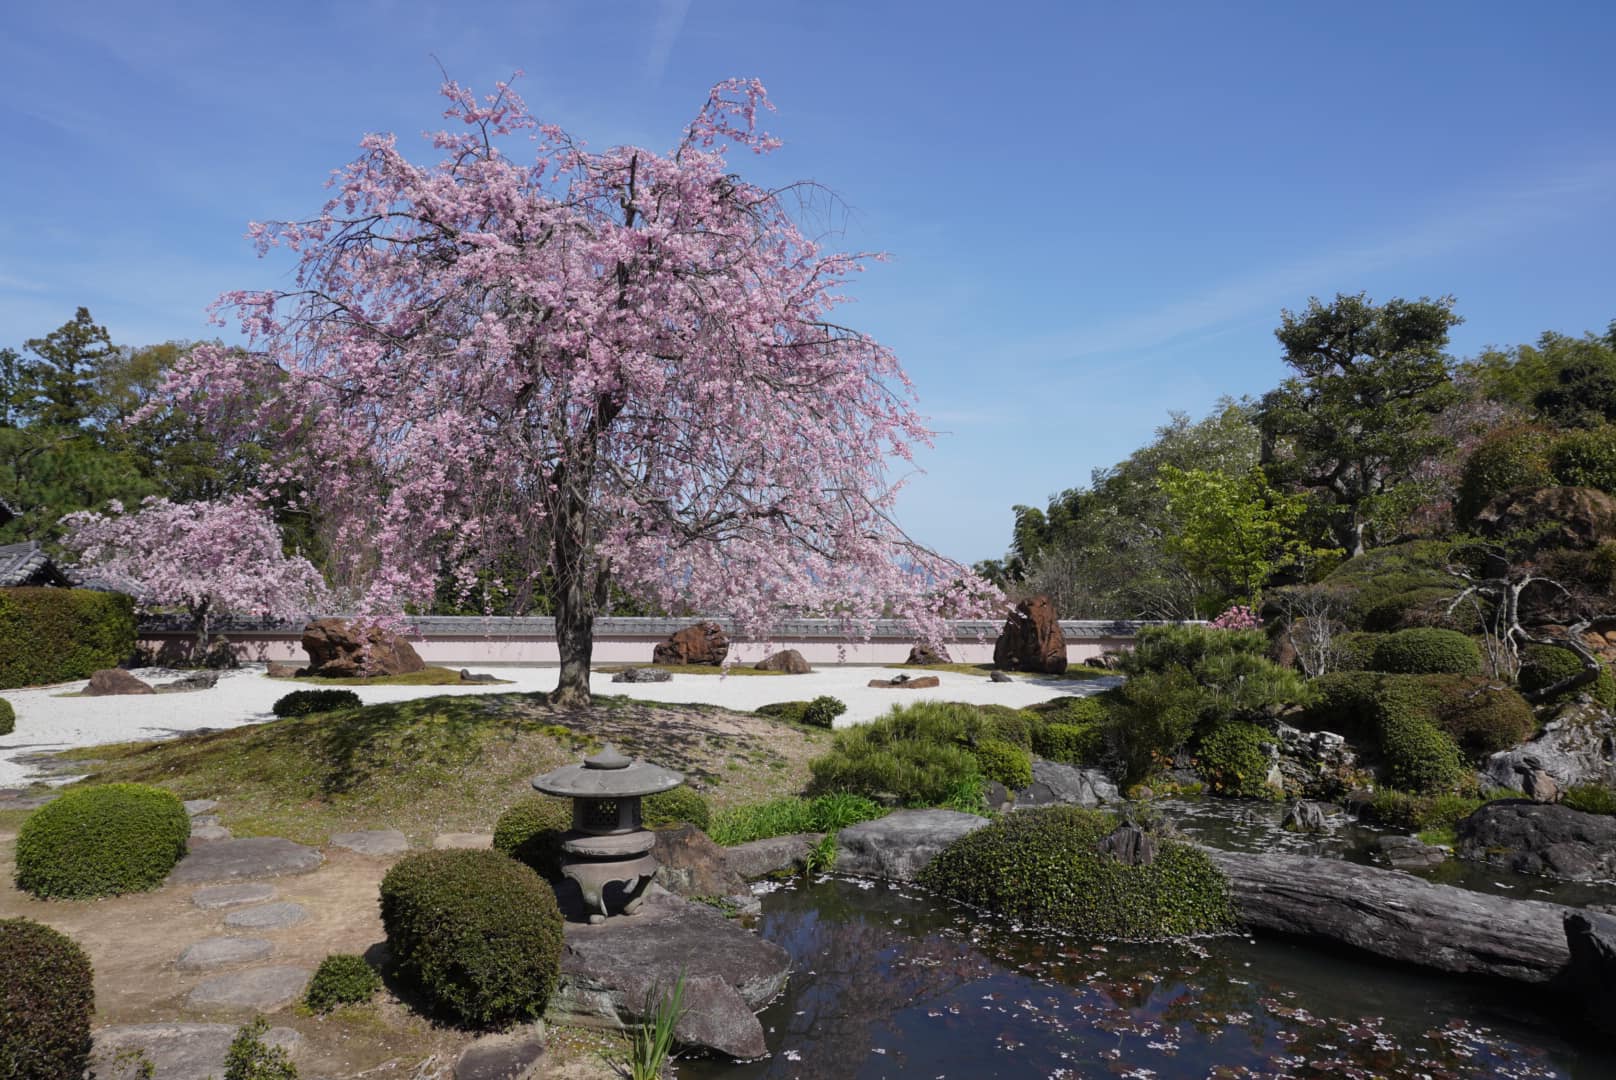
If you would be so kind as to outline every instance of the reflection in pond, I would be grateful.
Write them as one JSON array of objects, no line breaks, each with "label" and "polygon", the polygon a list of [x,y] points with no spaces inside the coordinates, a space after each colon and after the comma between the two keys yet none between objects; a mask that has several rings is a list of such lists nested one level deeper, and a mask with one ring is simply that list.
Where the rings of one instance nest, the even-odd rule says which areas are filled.
[{"label": "reflection in pond", "polygon": [[1436,1079],[1616,1076],[1616,1055],[1570,1045],[1531,1004],[1531,989],[1468,983],[1366,962],[1289,943],[1229,937],[1153,946],[1091,943],[996,923],[904,885],[824,878],[814,884],[783,887],[765,898],[760,933],[790,950],[795,966],[786,994],[762,1014],[772,1056],[754,1063],[686,1061],[677,1070],[683,1080],[779,1078],[1195,1077],[1199,1078],[1428,1076]]}]

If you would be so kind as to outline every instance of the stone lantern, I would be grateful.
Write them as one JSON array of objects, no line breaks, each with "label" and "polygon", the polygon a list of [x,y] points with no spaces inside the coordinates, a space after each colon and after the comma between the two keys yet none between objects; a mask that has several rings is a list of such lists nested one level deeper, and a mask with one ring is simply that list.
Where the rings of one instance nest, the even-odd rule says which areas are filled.
[{"label": "stone lantern", "polygon": [[642,827],[642,797],[670,790],[684,783],[682,774],[623,756],[608,743],[601,751],[580,763],[564,766],[531,780],[534,788],[545,794],[573,799],[573,827],[562,837],[561,873],[578,884],[591,925],[604,922],[608,914],[605,890],[610,883],[621,883],[623,896],[622,915],[635,915],[658,864],[651,854],[656,836]]}]

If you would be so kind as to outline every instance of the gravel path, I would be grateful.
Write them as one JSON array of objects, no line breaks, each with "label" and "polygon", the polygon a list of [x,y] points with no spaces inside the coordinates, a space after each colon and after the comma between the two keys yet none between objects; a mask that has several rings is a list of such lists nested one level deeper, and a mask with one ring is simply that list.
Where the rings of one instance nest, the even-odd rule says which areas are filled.
[{"label": "gravel path", "polygon": [[[107,743],[161,739],[205,729],[221,729],[270,720],[272,703],[293,689],[308,688],[308,684],[269,679],[261,666],[223,673],[215,688],[188,693],[84,698],[73,696],[87,685],[87,680],[40,689],[3,691],[16,710],[16,731],[0,738],[0,788],[39,778],[18,756]],[[897,674],[886,668],[852,665],[821,668],[806,676],[721,676],[675,674],[667,683],[613,684],[609,674],[592,675],[592,690],[598,694],[621,694],[643,700],[682,703],[708,703],[745,712],[767,703],[833,695],[849,706],[836,726],[866,722],[900,702],[929,699],[1025,706],[1060,695],[1093,693],[1121,681],[1115,678],[1073,682],[1018,675],[1012,683],[995,684],[982,677],[941,671],[939,688],[918,690],[869,689],[867,681]],[[547,691],[555,687],[556,667],[482,667],[511,683],[503,686],[351,686],[366,705],[441,695]],[[134,673],[154,687],[182,676],[183,672],[145,668]]]}]

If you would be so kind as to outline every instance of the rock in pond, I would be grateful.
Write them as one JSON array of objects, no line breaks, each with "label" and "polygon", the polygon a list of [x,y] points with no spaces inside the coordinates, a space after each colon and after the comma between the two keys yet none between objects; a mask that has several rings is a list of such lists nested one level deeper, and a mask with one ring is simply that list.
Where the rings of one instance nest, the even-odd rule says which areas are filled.
[{"label": "rock in pond", "polygon": [[626,1028],[639,1023],[683,972],[685,1012],[674,1029],[678,1040],[688,1045],[710,1048],[738,1058],[756,1058],[767,1052],[763,1029],[755,1014],[784,988],[791,960],[786,950],[740,927],[706,905],[690,902],[652,885],[638,914],[610,918],[600,925],[567,922],[559,982],[545,1015],[553,1023]]},{"label": "rock in pond", "polygon": [[803,833],[757,840],[723,849],[725,861],[730,870],[747,880],[761,878],[775,873],[790,872],[804,863],[810,850],[824,839],[824,833]]},{"label": "rock in pond", "polygon": [[1376,852],[1394,870],[1415,871],[1439,865],[1447,859],[1447,853],[1443,848],[1425,843],[1412,836],[1384,836],[1376,842]]},{"label": "rock in pond", "polygon": [[1505,800],[1486,804],[1458,823],[1456,851],[1461,858],[1520,872],[1576,881],[1616,879],[1616,817],[1583,813],[1566,807],[1521,800]]},{"label": "rock in pond", "polygon": [[882,818],[847,827],[838,832],[835,870],[841,873],[911,882],[939,852],[957,839],[987,825],[988,819],[973,814],[941,809],[898,810]]},{"label": "rock in pond", "polygon": [[[210,1080],[224,1075],[226,1053],[238,1030],[235,1024],[153,1023],[107,1027],[95,1033],[92,1059],[95,1076],[103,1080],[142,1080],[142,1057],[151,1064],[153,1080]],[[301,1036],[291,1028],[275,1027],[266,1031],[262,1037],[264,1044],[294,1053],[301,1042]]]},{"label": "rock in pond", "polygon": [[654,877],[655,882],[674,894],[688,898],[750,895],[746,880],[729,866],[724,849],[712,841],[704,832],[692,825],[683,825],[655,831],[655,847],[651,854],[659,864]]},{"label": "rock in pond", "polygon": [[1579,998],[1587,1015],[1607,1034],[1616,1032],[1616,918],[1609,914],[1591,911],[1578,911],[1567,914],[1564,924],[1570,958],[1567,974],[1567,985]]}]

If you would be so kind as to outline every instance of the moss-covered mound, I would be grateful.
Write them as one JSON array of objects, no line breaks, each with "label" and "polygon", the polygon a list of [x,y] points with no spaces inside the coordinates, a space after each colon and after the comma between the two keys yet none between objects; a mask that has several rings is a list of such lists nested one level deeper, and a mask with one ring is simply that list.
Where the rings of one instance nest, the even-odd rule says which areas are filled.
[{"label": "moss-covered mound", "polygon": [[1172,840],[1157,839],[1155,860],[1147,865],[1128,865],[1099,850],[1099,844],[1119,823],[1113,815],[1068,806],[1013,812],[951,844],[921,872],[921,883],[945,896],[1033,924],[1100,938],[1155,940],[1228,929],[1235,923],[1227,882],[1203,852]]},{"label": "moss-covered mound", "polygon": [[1479,677],[1438,675],[1420,676],[1343,671],[1314,680],[1319,699],[1297,718],[1305,727],[1336,731],[1379,759],[1384,781],[1398,789],[1424,795],[1454,790],[1469,776],[1461,746],[1474,758],[1514,744],[1531,733],[1533,722],[1530,710],[1514,691]]},{"label": "moss-covered mound", "polygon": [[573,817],[571,800],[534,795],[523,799],[502,814],[495,824],[492,843],[494,850],[522,862],[550,881],[560,881],[561,836],[571,828]]},{"label": "moss-covered mound", "polygon": [[[1581,659],[1569,649],[1548,645],[1532,644],[1523,650],[1517,681],[1522,693],[1536,693],[1577,674],[1583,670]],[[1616,682],[1607,668],[1602,666],[1599,674],[1592,682],[1580,684],[1558,694],[1552,700],[1563,700],[1580,693],[1587,693],[1607,708],[1616,706]]]},{"label": "moss-covered mound", "polygon": [[1265,728],[1251,723],[1229,722],[1218,727],[1202,739],[1195,757],[1197,771],[1214,793],[1224,796],[1275,799],[1283,797],[1283,789],[1268,782],[1272,758],[1264,745],[1275,742],[1275,736]]},{"label": "moss-covered mound", "polygon": [[563,923],[552,887],[530,869],[492,850],[423,851],[404,857],[387,872],[380,887],[381,914],[389,947],[401,973],[415,983],[430,1004],[465,1024],[481,1027],[533,1019],[543,1014],[558,977]]},{"label": "moss-covered mound", "polygon": [[1342,618],[1350,630],[1384,632],[1418,625],[1441,624],[1444,610],[1455,592],[1454,580],[1446,568],[1452,560],[1452,545],[1438,541],[1418,541],[1375,549],[1345,561],[1320,583],[1347,599]]},{"label": "moss-covered mound", "polygon": [[94,1010],[92,965],[81,948],[71,939],[48,926],[22,918],[0,920],[0,1077],[34,1080],[81,1080],[86,1074],[91,1048],[91,1022]]},{"label": "moss-covered mound", "polygon": [[1510,426],[1491,432],[1468,456],[1462,468],[1459,493],[1454,512],[1461,523],[1470,524],[1486,504],[1501,495],[1553,486],[1554,482],[1549,466],[1549,453],[1554,434],[1548,429],[1536,426]]},{"label": "moss-covered mound", "polygon": [[1399,674],[1481,674],[1483,658],[1475,641],[1467,636],[1452,630],[1430,627],[1418,627],[1387,634],[1375,642],[1370,667],[1376,671]]},{"label": "moss-covered mound", "polygon": [[281,718],[310,716],[334,711],[361,707],[362,701],[354,691],[343,689],[294,690],[276,701],[272,707],[274,715]]},{"label": "moss-covered mound", "polygon": [[815,727],[831,728],[835,718],[846,711],[846,704],[833,696],[822,695],[810,701],[792,701],[772,703],[761,706],[755,710],[758,714]]},{"label": "moss-covered mound", "polygon": [[170,791],[144,785],[118,783],[73,790],[33,812],[22,824],[16,843],[16,882],[18,887],[41,898],[83,899],[156,889],[185,853],[191,825],[181,800]]}]

